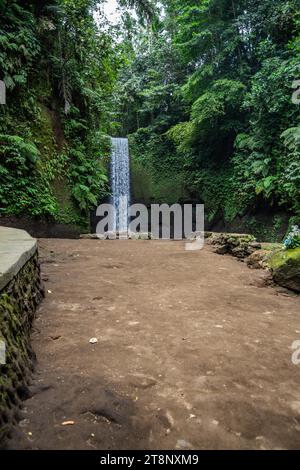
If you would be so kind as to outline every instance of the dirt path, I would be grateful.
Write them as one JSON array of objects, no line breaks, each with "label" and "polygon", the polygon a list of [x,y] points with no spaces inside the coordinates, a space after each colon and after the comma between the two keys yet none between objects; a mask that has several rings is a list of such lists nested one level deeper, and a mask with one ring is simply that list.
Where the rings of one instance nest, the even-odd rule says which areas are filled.
[{"label": "dirt path", "polygon": [[[235,259],[214,254],[207,248],[200,252],[185,252],[181,242],[44,240],[39,243],[48,293],[36,320],[33,340],[38,362],[31,398],[25,402],[24,419],[10,441],[10,448],[32,449],[139,449],[300,448],[300,367],[291,363],[291,344],[300,337],[300,298],[280,295],[271,287],[262,287],[263,272],[252,271]],[[88,342],[93,336],[99,339],[94,346]],[[74,421],[75,425],[63,426],[64,421]]]}]

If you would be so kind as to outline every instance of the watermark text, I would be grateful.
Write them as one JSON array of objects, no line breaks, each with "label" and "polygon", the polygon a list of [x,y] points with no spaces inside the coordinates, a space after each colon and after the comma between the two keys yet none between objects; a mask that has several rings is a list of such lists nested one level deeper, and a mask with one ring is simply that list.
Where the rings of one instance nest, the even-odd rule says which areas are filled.
[{"label": "watermark text", "polygon": [[6,87],[4,81],[0,80],[0,105],[5,105],[6,103]]},{"label": "watermark text", "polygon": [[6,364],[6,346],[4,341],[0,339],[0,365],[2,365]]},{"label": "watermark text", "polygon": [[[182,205],[178,204],[174,204],[170,206],[167,204],[152,204],[150,208],[142,204],[134,204],[128,207],[128,202],[126,196],[122,196],[118,204],[103,204],[98,207],[96,214],[101,219],[97,225],[96,233],[99,239],[125,239],[134,238],[134,235],[139,235],[144,239],[148,233],[150,238],[156,240],[188,240],[185,246],[186,250],[201,250],[204,245],[204,205],[200,204],[195,205],[189,204]],[[124,228],[124,212],[126,215],[125,223],[128,220]]]}]

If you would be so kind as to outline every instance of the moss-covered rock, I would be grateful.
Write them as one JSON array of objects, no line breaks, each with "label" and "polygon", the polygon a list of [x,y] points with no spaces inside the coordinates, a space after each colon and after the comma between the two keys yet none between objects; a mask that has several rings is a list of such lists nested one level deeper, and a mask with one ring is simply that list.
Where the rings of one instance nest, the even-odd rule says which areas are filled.
[{"label": "moss-covered rock", "polygon": [[212,244],[215,248],[215,252],[222,255],[226,254],[230,254],[238,258],[242,259],[246,258],[252,254],[252,253],[261,248],[261,245],[257,243],[255,237],[251,235],[247,234],[218,233],[214,233],[208,238],[208,243]]},{"label": "moss-covered rock", "polygon": [[274,280],[277,284],[295,291],[300,293],[300,248],[289,250],[285,250],[277,251],[273,254],[269,256],[268,261],[268,265],[272,272]]},{"label": "moss-covered rock", "polygon": [[268,252],[272,252],[274,253],[276,251],[281,251],[282,249],[282,243],[271,243],[263,242],[265,243],[261,243],[261,245],[262,249]]},{"label": "moss-covered rock", "polygon": [[267,269],[268,265],[267,260],[270,252],[268,250],[262,249],[261,250],[257,250],[247,258],[246,262],[248,267],[251,269]]}]

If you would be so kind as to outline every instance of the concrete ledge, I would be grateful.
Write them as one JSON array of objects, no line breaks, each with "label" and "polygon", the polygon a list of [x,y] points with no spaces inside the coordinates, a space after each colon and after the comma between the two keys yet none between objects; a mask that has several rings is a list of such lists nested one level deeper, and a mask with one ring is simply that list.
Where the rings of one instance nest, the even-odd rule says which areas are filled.
[{"label": "concrete ledge", "polygon": [[27,262],[37,251],[37,241],[26,232],[22,230],[0,226],[0,291],[14,278]]}]

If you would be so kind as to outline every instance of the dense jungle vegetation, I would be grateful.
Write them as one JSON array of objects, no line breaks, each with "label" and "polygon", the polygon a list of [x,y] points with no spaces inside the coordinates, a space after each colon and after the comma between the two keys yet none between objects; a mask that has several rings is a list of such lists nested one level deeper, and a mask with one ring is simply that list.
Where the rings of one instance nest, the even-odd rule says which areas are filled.
[{"label": "dense jungle vegetation", "polygon": [[109,24],[101,12],[101,0],[0,0],[0,80],[4,80],[7,88],[7,104],[0,107],[0,210],[3,215],[27,215],[52,218],[56,221],[86,225],[90,209],[109,194],[107,163],[109,150],[109,135],[128,135],[131,143],[134,198],[146,202],[205,202],[208,225],[212,226],[241,227],[267,238],[275,238],[282,227],[300,221],[300,108],[297,103],[300,74],[300,0],[166,0],[158,2],[147,0],[119,0],[121,13],[118,25]]}]

